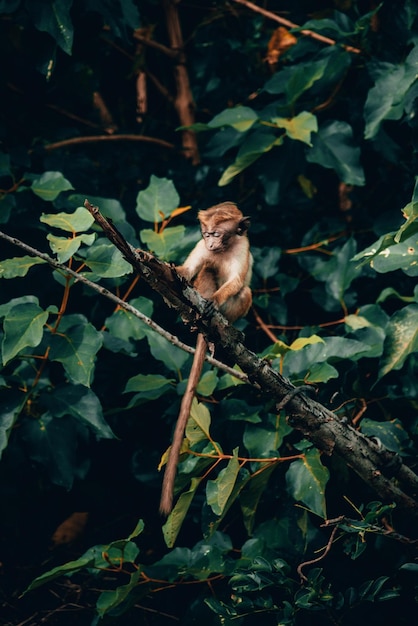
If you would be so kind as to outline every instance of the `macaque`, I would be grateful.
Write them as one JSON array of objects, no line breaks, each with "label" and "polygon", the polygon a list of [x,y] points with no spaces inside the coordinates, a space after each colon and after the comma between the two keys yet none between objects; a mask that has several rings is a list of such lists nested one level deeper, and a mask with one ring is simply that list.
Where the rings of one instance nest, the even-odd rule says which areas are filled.
[{"label": "macaque", "polygon": [[[225,202],[198,212],[198,218],[200,222],[202,237],[183,264],[176,268],[179,274],[188,280],[203,297],[214,304],[229,321],[233,322],[247,314],[252,302],[252,294],[249,286],[252,270],[252,261],[247,234],[250,219],[244,216],[233,202]],[[160,512],[164,515],[168,515],[172,509],[175,478],[181,446],[193,399],[200,376],[206,352],[207,346],[204,336],[199,333],[197,337],[196,349],[185,393],[183,397],[164,474],[160,507]]]}]

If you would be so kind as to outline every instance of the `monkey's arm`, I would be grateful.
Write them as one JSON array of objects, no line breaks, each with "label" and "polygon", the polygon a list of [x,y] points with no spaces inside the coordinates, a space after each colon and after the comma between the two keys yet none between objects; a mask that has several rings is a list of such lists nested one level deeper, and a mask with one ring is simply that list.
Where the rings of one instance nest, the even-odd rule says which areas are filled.
[{"label": "monkey's arm", "polygon": [[192,281],[202,268],[207,255],[205,245],[202,238],[196,245],[191,252],[182,265],[175,267],[178,273],[189,281]]},{"label": "monkey's arm", "polygon": [[205,356],[207,345],[203,335],[198,333],[195,353],[186,389],[182,399],[180,410],[177,420],[172,442],[164,474],[160,504],[160,513],[166,516],[170,513],[172,509],[175,479],[180,452],[185,430],[190,414],[191,405],[200,376]]}]

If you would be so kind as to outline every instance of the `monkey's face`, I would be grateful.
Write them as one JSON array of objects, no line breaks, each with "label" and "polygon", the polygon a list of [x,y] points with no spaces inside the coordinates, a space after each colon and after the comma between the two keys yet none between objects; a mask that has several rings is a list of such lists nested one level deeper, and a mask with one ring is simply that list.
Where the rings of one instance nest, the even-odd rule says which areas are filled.
[{"label": "monkey's face", "polygon": [[224,252],[228,248],[232,237],[236,236],[236,232],[235,223],[223,221],[221,225],[214,220],[211,220],[205,223],[201,221],[201,231],[207,250],[214,253]]}]

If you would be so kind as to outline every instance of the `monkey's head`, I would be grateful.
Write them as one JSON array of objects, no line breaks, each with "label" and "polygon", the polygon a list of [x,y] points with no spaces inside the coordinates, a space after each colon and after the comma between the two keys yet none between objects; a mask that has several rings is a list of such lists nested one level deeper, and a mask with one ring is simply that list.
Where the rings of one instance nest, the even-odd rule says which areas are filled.
[{"label": "monkey's head", "polygon": [[200,222],[202,235],[207,249],[212,252],[223,252],[229,247],[234,237],[245,235],[250,225],[250,217],[244,216],[235,203],[229,202],[224,202],[208,209],[199,211],[198,218]]}]

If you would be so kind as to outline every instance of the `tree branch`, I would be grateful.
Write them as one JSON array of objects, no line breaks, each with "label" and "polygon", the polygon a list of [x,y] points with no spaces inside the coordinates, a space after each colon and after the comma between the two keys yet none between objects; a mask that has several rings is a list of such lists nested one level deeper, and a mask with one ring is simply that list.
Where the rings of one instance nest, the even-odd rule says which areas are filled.
[{"label": "tree branch", "polygon": [[91,136],[75,137],[45,145],[42,148],[47,151],[51,151],[56,149],[73,145],[89,143],[127,141],[151,143],[158,145],[171,150],[175,150],[175,145],[162,139],[143,135],[129,134],[119,134],[115,135],[95,135]]},{"label": "tree branch", "polygon": [[186,322],[195,327],[216,345],[221,347],[240,367],[247,374],[250,381],[255,384],[276,403],[282,403],[287,412],[290,425],[299,431],[321,451],[326,455],[338,454],[384,501],[393,501],[418,518],[418,501],[403,491],[394,481],[394,476],[409,492],[418,493],[418,476],[404,464],[400,456],[388,450],[380,443],[356,430],[350,425],[341,421],[329,410],[300,391],[296,391],[294,386],[244,345],[242,333],[232,327],[217,310],[207,315],[207,302],[183,279],[179,276],[173,267],[160,261],[148,252],[134,249],[123,237],[115,227],[102,216],[98,208],[93,206],[86,200],[85,205],[108,238],[122,253],[125,258],[152,288],[161,295],[169,306],[175,307]]},{"label": "tree branch", "polygon": [[[76,281],[85,285],[116,304],[136,317],[175,346],[191,354],[194,354],[195,348],[186,344],[160,326],[150,318],[131,305],[114,294],[107,289],[91,281],[84,275],[78,273],[67,266],[58,262],[47,254],[40,251],[14,237],[13,238],[0,230],[0,237],[6,241],[21,248],[30,255],[35,256],[44,260],[52,267],[62,272],[67,275],[71,275]],[[249,383],[248,377],[243,373],[232,368],[218,360],[206,354],[205,360],[210,364],[238,379],[245,383]]]},{"label": "tree branch", "polygon": [[[261,7],[248,0],[232,0],[235,2],[244,6],[253,11],[258,13],[291,29],[299,29],[300,27],[296,24],[288,20],[277,15],[276,14]],[[319,34],[313,31],[307,29],[303,29],[299,31],[302,35],[310,37],[329,45],[337,45],[336,41],[328,37]],[[348,52],[358,54],[362,53],[360,49],[347,45],[341,44],[344,49]]]}]

